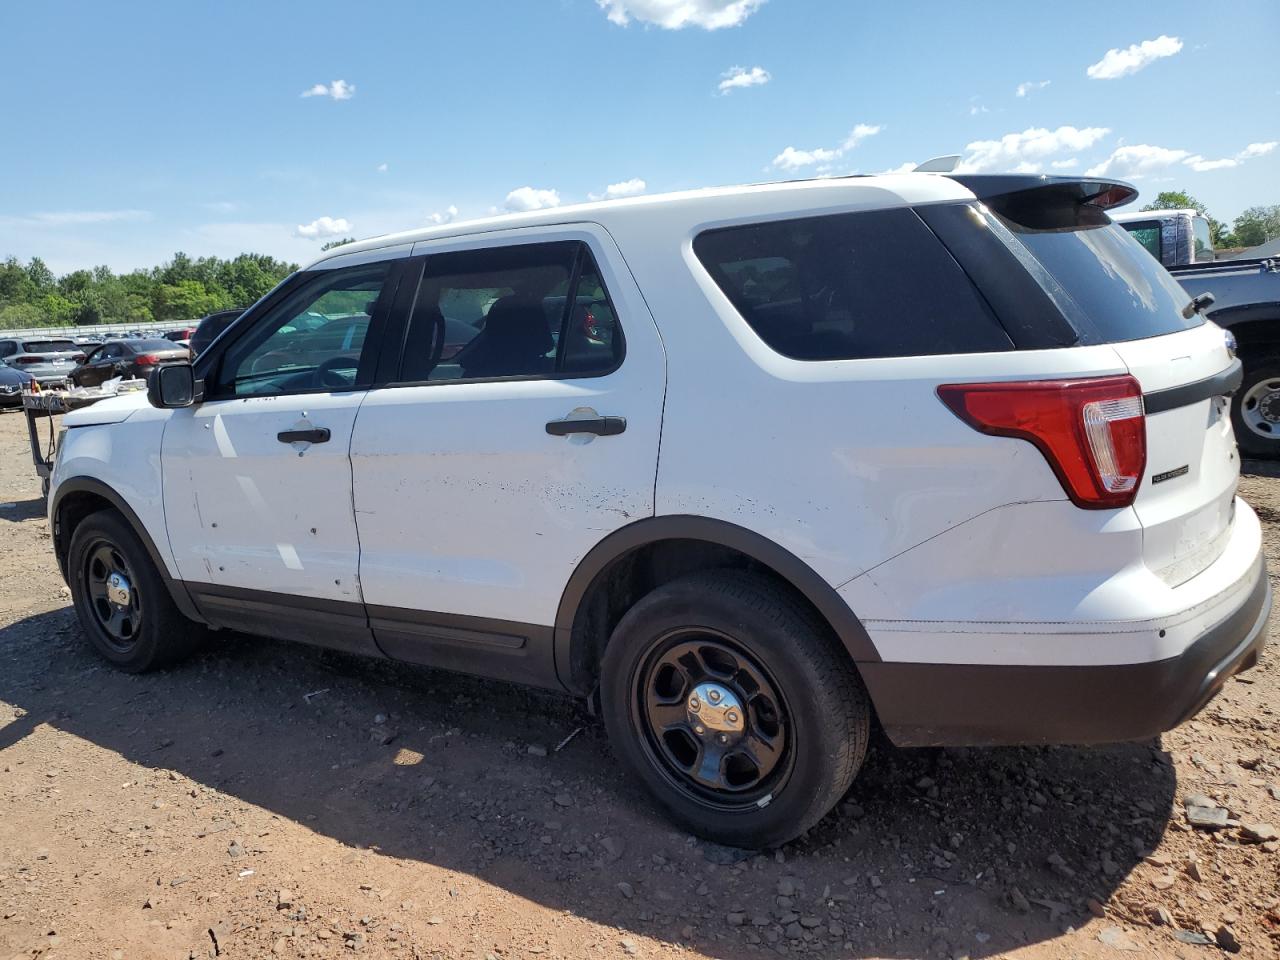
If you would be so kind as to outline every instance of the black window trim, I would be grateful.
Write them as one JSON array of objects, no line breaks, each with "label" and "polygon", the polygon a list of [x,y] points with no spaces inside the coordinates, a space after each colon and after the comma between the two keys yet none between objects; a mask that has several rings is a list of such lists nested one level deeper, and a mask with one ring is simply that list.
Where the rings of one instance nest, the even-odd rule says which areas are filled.
[{"label": "black window trim", "polygon": [[351,386],[338,388],[315,387],[260,395],[271,398],[365,391],[378,386],[375,375],[387,346],[386,334],[393,310],[397,305],[399,290],[409,261],[401,255],[340,267],[298,271],[238,318],[214,340],[209,349],[199,355],[195,367],[196,378],[204,382],[203,402],[256,399],[255,395],[238,395],[217,390],[217,381],[225,354],[235,344],[258,328],[259,322],[301,287],[317,278],[348,270],[360,269],[383,263],[389,264],[388,276],[379,294],[359,358],[355,382]]},{"label": "black window trim", "polygon": [[[397,298],[394,320],[387,330],[388,358],[394,357],[394,362],[380,363],[378,380],[368,389],[455,386],[489,383],[513,383],[543,381],[558,382],[603,378],[616,373],[626,360],[627,346],[623,323],[601,267],[601,253],[586,236],[566,237],[547,234],[515,238],[508,243],[493,243],[491,237],[477,238],[486,241],[480,245],[456,246],[415,255],[409,259],[402,283],[402,296]],[[570,242],[578,244],[566,299],[566,313],[576,292],[581,273],[583,250],[591,256],[609,307],[614,316],[615,332],[619,345],[615,362],[610,368],[590,373],[562,373],[558,371],[549,375],[524,375],[520,376],[403,381],[397,378],[404,361],[410,321],[416,304],[427,262],[431,257],[462,253],[508,249],[512,247],[561,242]],[[556,362],[559,367],[561,346],[558,340]],[[561,339],[567,319],[562,318]]]}]

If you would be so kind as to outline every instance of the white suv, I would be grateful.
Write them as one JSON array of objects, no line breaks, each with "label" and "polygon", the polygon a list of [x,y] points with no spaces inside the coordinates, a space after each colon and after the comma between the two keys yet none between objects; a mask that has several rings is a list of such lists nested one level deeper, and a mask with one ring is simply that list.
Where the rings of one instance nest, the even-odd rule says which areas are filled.
[{"label": "white suv", "polygon": [[111,662],[135,672],[175,661],[211,627],[245,631],[567,691],[600,709],[618,758],[688,830],[736,846],[775,846],[814,825],[852,783],[875,717],[897,745],[1093,742],[1154,736],[1195,713],[1236,672],[1256,662],[1271,605],[1257,517],[1235,494],[1239,466],[1226,404],[1241,375],[1221,330],[1186,307],[1187,295],[1104,211],[1135,194],[1126,184],[1074,179],[914,174],[702,190],[456,224],[340,247],[289,279],[242,316],[194,362],[160,369],[148,396],[120,397],[67,416],[49,503],[57,553],[89,640]]}]

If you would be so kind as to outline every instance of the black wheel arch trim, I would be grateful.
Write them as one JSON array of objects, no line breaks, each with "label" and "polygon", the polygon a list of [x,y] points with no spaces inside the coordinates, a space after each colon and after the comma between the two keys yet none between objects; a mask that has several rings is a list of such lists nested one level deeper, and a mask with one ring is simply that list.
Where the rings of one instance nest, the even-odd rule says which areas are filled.
[{"label": "black wheel arch trim", "polygon": [[104,482],[92,477],[77,477],[66,480],[59,484],[49,513],[54,523],[53,537],[55,553],[64,578],[70,585],[67,566],[67,554],[70,542],[69,532],[61,530],[61,510],[67,495],[85,493],[99,497],[109,503],[128,523],[143,545],[175,604],[183,615],[196,622],[207,625],[207,621],[198,611],[183,581],[172,578],[162,557],[147,529],[130,505],[117,491]]},{"label": "black wheel arch trim", "polygon": [[580,678],[574,676],[573,629],[583,602],[598,577],[624,556],[647,545],[666,540],[695,540],[730,548],[769,568],[809,601],[835,633],[855,662],[879,662],[881,658],[862,623],[834,587],[797,556],[763,535],[726,521],[690,515],[669,515],[642,519],[619,529],[604,538],[580,561],[565,588],[556,614],[554,643],[556,668],[562,683],[571,692],[587,695]]}]

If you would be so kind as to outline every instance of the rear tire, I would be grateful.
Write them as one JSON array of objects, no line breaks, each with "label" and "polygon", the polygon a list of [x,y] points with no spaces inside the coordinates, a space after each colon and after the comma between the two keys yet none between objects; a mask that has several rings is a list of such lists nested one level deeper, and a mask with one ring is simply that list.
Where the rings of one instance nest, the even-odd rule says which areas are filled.
[{"label": "rear tire", "polygon": [[1280,358],[1269,354],[1254,359],[1244,358],[1244,376],[1241,386],[1232,399],[1231,414],[1238,447],[1244,456],[1259,459],[1280,459]]},{"label": "rear tire", "polygon": [[698,836],[735,847],[769,848],[791,840],[817,823],[845,794],[864,758],[872,725],[869,701],[852,660],[816,615],[773,580],[746,572],[722,570],[692,574],[657,588],[630,608],[611,636],[602,664],[601,705],[611,744],[624,766],[644,784],[671,817]]},{"label": "rear tire", "polygon": [[112,664],[125,671],[139,673],[170,665],[188,656],[206,636],[206,628],[187,619],[177,608],[148,552],[128,522],[115,510],[103,510],[85,517],[73,531],[68,552],[68,575],[73,603],[82,626],[93,648]]}]

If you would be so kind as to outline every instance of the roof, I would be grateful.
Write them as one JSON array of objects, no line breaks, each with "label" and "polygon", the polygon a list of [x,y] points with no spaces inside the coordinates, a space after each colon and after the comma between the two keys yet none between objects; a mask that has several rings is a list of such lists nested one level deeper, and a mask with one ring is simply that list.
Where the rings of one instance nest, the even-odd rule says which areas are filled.
[{"label": "roof", "polygon": [[491,231],[594,221],[609,230],[633,219],[669,218],[673,234],[710,222],[724,221],[743,216],[816,213],[843,207],[881,208],[921,203],[973,199],[974,193],[952,179],[940,174],[908,173],[883,175],[818,179],[711,188],[584,203],[463,221],[385,235],[335,247],[313,262],[309,268],[367,251],[409,243],[459,237]]},{"label": "roof", "polygon": [[1122,222],[1128,222],[1146,220],[1154,220],[1169,216],[1180,215],[1191,217],[1202,216],[1196,209],[1161,209],[1159,210],[1137,211],[1130,211],[1123,213],[1111,213],[1110,216],[1113,221]]}]

